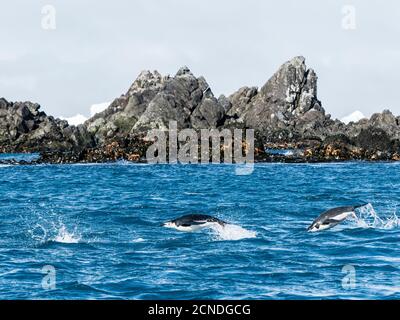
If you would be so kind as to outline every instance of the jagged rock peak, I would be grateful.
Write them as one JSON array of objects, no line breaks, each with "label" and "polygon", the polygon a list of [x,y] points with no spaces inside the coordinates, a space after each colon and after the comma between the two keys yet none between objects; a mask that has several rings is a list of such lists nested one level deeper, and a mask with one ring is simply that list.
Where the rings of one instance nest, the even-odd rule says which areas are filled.
[{"label": "jagged rock peak", "polygon": [[176,78],[177,77],[188,75],[193,76],[192,72],[190,70],[187,66],[184,66],[180,68],[176,74]]},{"label": "jagged rock peak", "polygon": [[268,81],[262,88],[261,91],[267,101],[282,101],[286,106],[288,112],[296,115],[305,113],[306,112],[313,108],[322,111],[321,104],[317,98],[317,82],[318,78],[313,69],[307,69],[304,57],[298,56],[283,64],[279,69]]},{"label": "jagged rock peak", "polygon": [[156,71],[143,70],[138,76],[134,82],[131,86],[128,91],[128,94],[131,94],[136,91],[142,91],[151,88],[156,88],[162,85],[164,79],[161,74],[157,71],[155,70]]},{"label": "jagged rock peak", "polygon": [[306,76],[307,70],[304,57],[299,56],[292,59],[283,64],[278,70],[267,82],[261,89],[261,91],[264,95],[269,96],[272,94],[282,99],[283,98],[289,102],[291,102],[290,91],[296,92],[300,91],[302,85]]},{"label": "jagged rock peak", "polygon": [[293,58],[287,62],[285,63],[287,64],[295,66],[305,67],[306,66],[305,61],[306,61],[305,57],[301,56],[297,56]]}]

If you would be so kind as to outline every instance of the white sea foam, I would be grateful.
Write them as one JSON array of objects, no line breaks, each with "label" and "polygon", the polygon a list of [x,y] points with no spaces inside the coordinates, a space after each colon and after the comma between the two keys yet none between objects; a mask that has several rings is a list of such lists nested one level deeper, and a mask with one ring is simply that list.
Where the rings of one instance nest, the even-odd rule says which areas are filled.
[{"label": "white sea foam", "polygon": [[161,197],[153,196],[149,198],[152,200],[161,201],[166,201],[167,199]]},{"label": "white sea foam", "polygon": [[58,231],[58,233],[55,237],[54,240],[55,242],[64,243],[79,243],[81,237],[80,236],[80,235],[75,232],[69,232],[63,224]]},{"label": "white sea foam", "polygon": [[81,235],[77,232],[76,228],[72,231],[68,230],[66,226],[60,222],[56,223],[50,222],[52,223],[46,223],[45,221],[41,221],[32,227],[28,232],[33,240],[37,243],[41,244],[49,242],[65,243],[66,244],[79,243],[81,239]]},{"label": "white sea foam", "polygon": [[211,230],[215,233],[218,240],[233,240],[233,241],[245,239],[250,238],[256,238],[257,234],[255,231],[251,231],[244,228],[238,225],[230,224],[226,224],[223,226],[217,223],[210,225]]},{"label": "white sea foam", "polygon": [[365,206],[358,209],[356,213],[357,218],[354,221],[358,227],[363,228],[388,229],[392,229],[400,227],[400,221],[395,212],[394,212],[388,217],[380,217],[371,204]]}]

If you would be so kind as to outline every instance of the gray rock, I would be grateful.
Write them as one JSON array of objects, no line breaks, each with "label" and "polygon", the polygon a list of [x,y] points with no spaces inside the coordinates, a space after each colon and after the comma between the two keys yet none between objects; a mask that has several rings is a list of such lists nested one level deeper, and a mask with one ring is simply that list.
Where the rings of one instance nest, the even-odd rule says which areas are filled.
[{"label": "gray rock", "polygon": [[239,119],[245,123],[246,127],[252,128],[266,135],[275,136],[274,132],[280,132],[283,130],[287,130],[302,136],[324,136],[323,127],[326,121],[329,120],[317,97],[317,77],[314,71],[306,68],[304,57],[296,57],[282,65],[279,69],[258,92],[256,88],[243,87],[229,97],[233,107],[228,112],[229,116]]},{"label": "gray rock", "polygon": [[221,102],[215,98],[206,80],[202,77],[196,78],[187,67],[181,67],[174,77],[163,77],[157,72],[143,71],[124,95],[117,99],[103,112],[88,120],[85,125],[90,133],[94,134],[96,141],[101,144],[107,140],[107,136],[136,133],[156,128],[166,130],[169,126],[169,121],[176,121],[179,129],[186,128],[214,128],[223,124],[226,110],[230,108],[230,101],[226,98]]},{"label": "gray rock", "polygon": [[368,149],[376,151],[391,151],[392,147],[391,137],[388,134],[384,129],[375,127],[369,127],[365,129],[362,129],[359,135],[355,139],[356,145],[364,149]]},{"label": "gray rock", "polygon": [[232,106],[232,104],[228,98],[224,95],[220,95],[218,99],[218,102],[220,106],[224,109],[224,113],[226,113],[227,114],[230,110]]},{"label": "gray rock", "polygon": [[202,129],[215,128],[219,127],[222,123],[225,115],[225,111],[224,107],[220,104],[218,100],[213,97],[209,98],[207,96],[194,111],[191,116],[190,120],[191,122],[191,126],[196,129]]},{"label": "gray rock", "polygon": [[0,101],[0,152],[23,152],[27,151],[32,152],[48,150],[75,150],[84,148],[92,145],[92,138],[83,127],[78,129],[77,127],[69,126],[67,122],[57,119],[51,116],[47,117],[45,113],[39,111],[40,105],[29,102],[18,102],[12,103],[2,98]]},{"label": "gray rock", "polygon": [[179,129],[190,128],[198,129],[209,128],[252,128],[256,130],[257,143],[261,150],[264,143],[291,144],[317,147],[317,153],[324,157],[349,157],[379,159],[386,159],[395,151],[400,154],[400,117],[396,117],[388,110],[375,114],[369,119],[363,119],[355,123],[345,124],[327,114],[317,96],[317,76],[314,70],[307,68],[304,57],[296,57],[281,66],[277,72],[259,89],[255,87],[243,87],[228,97],[221,95],[217,100],[204,77],[197,77],[186,67],[180,68],[175,76],[163,76],[156,71],[143,71],[124,94],[114,100],[106,110],[97,114],[78,127],[69,126],[67,122],[46,115],[37,104],[29,102],[10,103],[4,98],[0,98],[0,152],[85,149],[89,147],[101,148],[117,137],[121,141],[127,141],[137,134],[144,135],[148,129],[157,129],[167,130],[170,121],[176,121]]}]

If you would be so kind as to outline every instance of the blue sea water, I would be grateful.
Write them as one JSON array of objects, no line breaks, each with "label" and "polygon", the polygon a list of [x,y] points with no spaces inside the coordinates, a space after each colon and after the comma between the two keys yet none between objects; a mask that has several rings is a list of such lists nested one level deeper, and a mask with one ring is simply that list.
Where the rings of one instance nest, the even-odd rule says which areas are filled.
[{"label": "blue sea water", "polygon": [[[0,166],[0,299],[338,299],[400,299],[400,227],[396,215],[400,200],[400,165],[396,163],[373,163],[355,162],[331,164],[256,164],[251,175],[235,175],[235,165],[142,165],[119,162],[114,164],[72,165]],[[373,204],[358,212],[359,218],[321,233],[306,233],[306,227],[323,211],[331,207],[368,202]],[[226,229],[218,228],[192,233],[186,233],[161,227],[161,222],[189,213],[211,214],[231,223]]]}]

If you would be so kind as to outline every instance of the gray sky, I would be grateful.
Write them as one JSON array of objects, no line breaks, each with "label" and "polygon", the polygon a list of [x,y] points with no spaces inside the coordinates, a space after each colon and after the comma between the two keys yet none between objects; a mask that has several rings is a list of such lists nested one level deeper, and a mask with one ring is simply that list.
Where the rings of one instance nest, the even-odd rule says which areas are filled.
[{"label": "gray sky", "polygon": [[[204,0],[200,1],[182,0],[115,0],[111,1],[79,0],[2,0],[0,6],[0,95],[11,101],[29,100],[40,103],[44,111],[55,116],[72,116],[78,113],[89,115],[90,105],[111,100],[125,92],[142,69],[158,70],[163,74],[175,74],[180,66],[187,65],[196,75],[205,77],[216,95],[223,93],[228,95],[242,86],[262,86],[282,63],[297,55],[305,56],[309,67],[315,69],[319,77],[319,97],[328,113],[338,118],[360,109],[366,116],[389,107],[395,114],[400,114],[398,95],[400,80],[400,4],[398,0],[361,0],[303,0],[258,1],[252,0]],[[56,8],[56,30],[42,29],[42,7],[49,4]],[[342,27],[343,5],[354,5],[356,29],[347,30]]]}]

